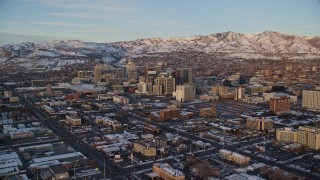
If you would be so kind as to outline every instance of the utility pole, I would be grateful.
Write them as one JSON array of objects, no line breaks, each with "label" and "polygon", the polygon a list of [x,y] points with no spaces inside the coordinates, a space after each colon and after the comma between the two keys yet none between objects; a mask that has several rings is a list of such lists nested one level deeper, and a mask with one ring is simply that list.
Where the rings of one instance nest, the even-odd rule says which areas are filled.
[{"label": "utility pole", "polygon": [[76,160],[74,163],[74,179],[76,180],[76,175],[75,170]]},{"label": "utility pole", "polygon": [[105,161],[105,157],[104,160],[104,179],[106,175],[106,169],[105,164],[106,166]]},{"label": "utility pole", "polygon": [[135,166],[133,160],[133,153],[131,153],[131,160],[134,170],[135,173]]}]

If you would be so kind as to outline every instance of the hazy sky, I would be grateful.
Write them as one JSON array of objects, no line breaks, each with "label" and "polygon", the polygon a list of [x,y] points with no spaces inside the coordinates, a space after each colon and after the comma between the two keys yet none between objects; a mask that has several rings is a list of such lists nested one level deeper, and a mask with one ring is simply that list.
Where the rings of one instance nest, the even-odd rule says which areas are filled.
[{"label": "hazy sky", "polygon": [[320,0],[0,0],[0,44],[17,43],[28,41],[35,42],[48,40],[69,39],[76,39],[85,41],[102,42],[109,42],[152,37],[182,37],[196,35],[205,35],[220,32],[231,31],[243,33],[258,33],[268,30],[272,30],[292,34],[311,36],[320,36]]}]

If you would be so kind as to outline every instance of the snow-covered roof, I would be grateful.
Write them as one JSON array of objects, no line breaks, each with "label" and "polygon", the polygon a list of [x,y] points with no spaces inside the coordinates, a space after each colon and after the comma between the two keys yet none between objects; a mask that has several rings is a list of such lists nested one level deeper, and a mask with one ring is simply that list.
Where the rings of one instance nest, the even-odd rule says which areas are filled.
[{"label": "snow-covered roof", "polygon": [[241,159],[246,159],[247,157],[237,153],[233,153],[233,156]]},{"label": "snow-covered roof", "polygon": [[37,163],[49,161],[53,160],[57,160],[69,158],[81,156],[85,158],[86,160],[86,158],[82,153],[78,152],[75,152],[71,153],[58,155],[47,157],[37,158],[32,160],[33,163]]},{"label": "snow-covered roof", "polygon": [[28,146],[24,147],[20,147],[19,150],[20,152],[24,151],[28,149],[29,150],[34,149],[47,148],[51,148],[52,146],[52,144],[39,144],[41,145]]},{"label": "snow-covered roof", "polygon": [[184,176],[184,173],[176,169],[174,169],[170,166],[168,164],[156,163],[155,162],[154,166],[157,166],[167,173],[175,177]]},{"label": "snow-covered roof", "polygon": [[5,175],[12,172],[17,171],[19,171],[19,166],[22,166],[22,163],[19,157],[16,152],[11,152],[3,151],[1,152],[0,153],[0,176]]}]

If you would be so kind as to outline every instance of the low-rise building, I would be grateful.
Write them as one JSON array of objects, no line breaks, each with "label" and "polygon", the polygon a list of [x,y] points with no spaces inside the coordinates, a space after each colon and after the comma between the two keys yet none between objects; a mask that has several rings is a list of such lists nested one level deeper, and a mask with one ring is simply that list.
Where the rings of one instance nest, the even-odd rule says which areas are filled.
[{"label": "low-rise building", "polygon": [[210,93],[219,95],[223,95],[229,93],[229,87],[227,86],[220,86],[214,85],[216,86],[212,86],[211,89]]},{"label": "low-rise building", "polygon": [[167,180],[184,180],[185,178],[185,177],[184,173],[176,169],[174,169],[168,164],[159,163],[155,163],[154,165],[153,163],[153,171],[161,178]]},{"label": "low-rise building", "polygon": [[309,147],[309,148],[317,150],[320,149],[320,128],[318,128],[307,126],[303,127],[301,126],[297,129],[299,130],[298,137],[298,143],[302,144]]},{"label": "low-rise building", "polygon": [[10,98],[12,95],[12,91],[5,91],[3,92],[4,96],[3,94],[4,98]]},{"label": "low-rise building", "polygon": [[19,102],[19,98],[17,97],[10,97],[9,99],[10,103],[15,103]]},{"label": "low-rise building", "polygon": [[105,125],[106,126],[110,126],[114,129],[120,128],[121,127],[121,123],[119,121],[112,119],[111,119],[107,117],[97,117],[95,121],[96,121],[96,123]]},{"label": "low-rise building", "polygon": [[129,104],[129,99],[122,96],[113,96],[113,101],[117,103],[124,104]]},{"label": "low-rise building", "polygon": [[297,142],[298,140],[298,131],[292,128],[284,127],[286,128],[280,128],[276,129],[276,139],[279,141],[288,142],[286,143]]},{"label": "low-rise building", "polygon": [[298,129],[288,128],[280,128],[276,130],[276,137],[278,141],[281,141],[289,143],[298,143],[308,147],[311,149],[317,150],[320,149],[320,129],[318,128],[306,126],[304,127],[300,126]]},{"label": "low-rise building", "polygon": [[220,95],[221,99],[235,99],[236,94],[234,93],[228,93],[226,94],[222,94]]},{"label": "low-rise building", "polygon": [[41,176],[42,174],[43,179],[48,179],[61,180],[65,180],[69,179],[69,175],[68,171],[64,168],[62,164],[56,164],[58,165],[53,165],[51,166],[47,169],[42,171]]},{"label": "low-rise building", "polygon": [[204,100],[209,101],[219,100],[220,96],[219,98],[219,95],[215,95],[211,94],[213,95],[204,94],[202,95],[200,95],[200,100]]},{"label": "low-rise building", "polygon": [[259,130],[261,131],[273,129],[273,121],[269,119],[261,118],[248,118],[246,124],[246,128],[248,129],[255,130]]},{"label": "low-rise building", "polygon": [[160,132],[162,130],[158,128],[155,126],[151,125],[147,125],[145,126],[144,127],[144,131],[147,132],[154,134],[156,134]]},{"label": "low-rise building", "polygon": [[9,125],[3,125],[3,132],[8,134],[9,135],[11,139],[20,139],[24,138],[33,137],[34,135],[32,131],[36,129],[34,128],[17,128],[13,126],[8,124]]},{"label": "low-rise building", "polygon": [[48,104],[50,106],[63,106],[67,105],[67,102],[65,101],[52,100],[54,101],[49,101]]},{"label": "low-rise building", "polygon": [[113,87],[113,91],[116,92],[121,92],[119,93],[124,92],[124,86],[122,85],[114,85]]},{"label": "low-rise building", "polygon": [[160,120],[162,121],[171,120],[176,118],[180,118],[181,112],[181,110],[179,109],[174,109],[166,108],[168,109],[164,109],[160,111]]},{"label": "low-rise building", "polygon": [[76,116],[66,115],[66,119],[67,123],[74,126],[81,125],[81,118],[80,118]]},{"label": "low-rise building", "polygon": [[202,108],[200,111],[199,116],[202,117],[214,117],[216,114],[216,108],[214,107],[210,107],[212,108]]},{"label": "low-rise building", "polygon": [[228,160],[240,165],[244,165],[249,163],[251,159],[250,158],[250,157],[245,156],[228,150],[224,149],[220,149],[219,152],[219,156],[224,159]]},{"label": "low-rise building", "polygon": [[311,110],[320,111],[320,91],[303,90],[302,95],[302,107],[306,108]]},{"label": "low-rise building", "polygon": [[78,94],[69,94],[65,96],[65,99],[68,101],[76,101],[80,99],[80,95]]},{"label": "low-rise building", "polygon": [[45,105],[43,105],[42,108],[44,111],[50,115],[50,114],[54,114],[55,112],[55,111],[52,107]]},{"label": "low-rise building", "polygon": [[167,143],[167,139],[163,138],[156,138],[153,143],[156,148],[166,148],[168,146]]},{"label": "low-rise building", "polygon": [[156,148],[149,144],[150,143],[142,142],[135,142],[134,145],[134,151],[142,154],[149,157],[154,156],[156,156]]},{"label": "low-rise building", "polygon": [[113,98],[114,97],[110,94],[99,94],[98,97],[98,99],[108,100],[112,100]]},{"label": "low-rise building", "polygon": [[19,174],[23,165],[17,153],[13,151],[4,150],[6,151],[0,151],[0,163],[1,161],[0,168],[0,178],[2,179],[6,177],[6,176],[17,175]]}]

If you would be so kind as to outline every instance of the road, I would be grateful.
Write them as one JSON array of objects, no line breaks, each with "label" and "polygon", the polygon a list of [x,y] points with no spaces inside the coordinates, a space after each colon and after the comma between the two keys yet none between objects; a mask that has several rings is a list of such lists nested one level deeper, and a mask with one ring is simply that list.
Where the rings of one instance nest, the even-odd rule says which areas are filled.
[{"label": "road", "polygon": [[[64,141],[74,149],[80,152],[84,155],[90,159],[95,159],[99,165],[99,167],[104,167],[104,160],[105,158],[106,166],[105,164],[106,170],[106,178],[115,179],[122,179],[121,175],[122,176],[125,176],[132,172],[130,172],[123,169],[119,167],[111,160],[107,158],[95,149],[92,147],[86,144],[80,145],[79,142],[83,139],[81,139],[62,126],[56,121],[55,120],[51,120],[41,111],[37,109],[34,105],[27,101],[21,96],[19,96],[20,102],[24,104],[29,110],[33,112],[34,115],[50,129],[55,133]],[[103,172],[103,168],[101,171]]]},{"label": "road", "polygon": [[172,128],[167,125],[159,123],[153,122],[155,121],[150,121],[146,119],[136,115],[132,113],[128,113],[132,116],[137,120],[141,122],[150,124],[155,126],[163,130],[165,130],[169,132],[176,132],[180,135],[194,141],[201,141],[205,143],[210,143],[214,147],[217,149],[222,149],[222,148],[235,152],[245,155],[256,161],[261,162],[272,167],[273,166],[279,167],[280,168],[288,172],[299,175],[305,177],[309,179],[318,179],[319,177],[309,173],[289,167],[285,165],[280,164],[274,161],[267,160],[257,156],[251,153],[247,153],[242,150],[237,149],[238,145],[228,145],[224,146],[214,141],[210,140],[190,134],[187,133],[182,131],[176,131],[178,130]]},{"label": "road", "polygon": [[[95,159],[98,163],[100,167],[104,167],[104,158],[106,163],[107,178],[116,179],[123,179],[124,176],[131,174],[134,170],[134,168],[122,168],[118,166],[110,159],[106,158],[92,147],[86,144],[81,145],[77,143],[82,140],[73,134],[62,126],[55,120],[51,120],[41,111],[37,109],[34,105],[27,101],[21,96],[19,96],[22,103],[26,105],[26,107],[34,113],[34,115],[52,130],[60,137],[68,143],[71,147],[80,152],[86,156],[91,159]],[[256,156],[250,153],[247,153],[242,150],[237,149],[238,145],[228,145],[224,146],[214,141],[187,133],[182,131],[179,131],[164,124],[153,122],[155,121],[149,121],[145,118],[143,118],[132,113],[128,114],[133,117],[137,120],[143,123],[147,123],[155,126],[167,132],[176,132],[183,137],[189,139],[193,141],[201,141],[205,143],[210,143],[216,149],[211,152],[207,152],[208,154],[213,153],[217,153],[219,149],[223,148],[231,151],[240,153],[249,157],[253,160],[264,163],[270,166],[275,166],[280,168],[286,171],[311,179],[317,179],[318,177],[312,174],[301,171],[278,163],[274,161],[267,160]],[[137,165],[136,164],[135,168],[148,168],[152,167],[153,162],[143,164]],[[169,162],[173,161],[173,157],[172,159],[164,160]],[[195,155],[198,157],[201,157],[201,153]]]}]

